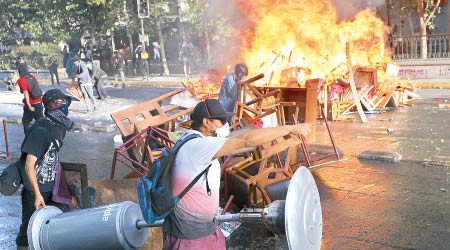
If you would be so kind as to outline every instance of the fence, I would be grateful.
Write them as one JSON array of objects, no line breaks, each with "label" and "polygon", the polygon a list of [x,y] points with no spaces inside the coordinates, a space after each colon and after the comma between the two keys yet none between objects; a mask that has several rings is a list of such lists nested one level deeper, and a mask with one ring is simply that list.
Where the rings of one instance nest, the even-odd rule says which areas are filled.
[{"label": "fence", "polygon": [[[406,36],[402,37],[392,37],[390,42],[393,52],[393,59],[420,59],[421,43],[421,36]],[[450,58],[450,34],[433,34],[431,35],[427,35],[427,58]]]},{"label": "fence", "polygon": [[[29,65],[33,68],[36,69],[47,69],[47,63],[50,56],[51,55],[32,54],[31,55],[27,55],[23,56],[25,61]],[[16,69],[16,62],[18,57],[15,57],[6,55],[2,55],[1,57],[0,55],[0,70],[7,70]],[[63,62],[63,58],[61,54],[57,56],[59,64],[60,64],[59,67],[64,67]]]}]

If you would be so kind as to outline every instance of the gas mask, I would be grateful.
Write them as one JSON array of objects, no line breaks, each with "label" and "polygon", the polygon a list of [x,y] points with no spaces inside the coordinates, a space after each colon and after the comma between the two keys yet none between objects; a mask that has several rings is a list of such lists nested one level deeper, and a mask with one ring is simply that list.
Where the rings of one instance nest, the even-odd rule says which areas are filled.
[{"label": "gas mask", "polygon": [[230,134],[230,132],[229,127],[230,129],[228,122],[226,123],[221,127],[216,129],[215,132],[217,136],[218,137],[223,138],[227,138]]}]

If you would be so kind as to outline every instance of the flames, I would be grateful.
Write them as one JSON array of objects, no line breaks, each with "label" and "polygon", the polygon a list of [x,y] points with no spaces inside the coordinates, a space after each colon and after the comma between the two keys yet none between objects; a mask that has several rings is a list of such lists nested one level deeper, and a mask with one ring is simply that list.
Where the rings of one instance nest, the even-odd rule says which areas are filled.
[{"label": "flames", "polygon": [[364,10],[355,15],[354,20],[339,22],[336,10],[329,0],[235,0],[240,10],[248,19],[251,23],[250,27],[237,30],[235,32],[241,42],[242,55],[240,59],[249,66],[249,77],[264,72],[265,78],[257,82],[260,84],[274,86],[288,86],[293,83],[302,85],[306,79],[319,78],[329,80],[336,79],[347,74],[346,57],[346,42],[351,43],[351,57],[353,66],[368,67],[384,66],[391,61],[391,53],[386,43],[389,29],[375,14],[375,10],[369,9]]}]

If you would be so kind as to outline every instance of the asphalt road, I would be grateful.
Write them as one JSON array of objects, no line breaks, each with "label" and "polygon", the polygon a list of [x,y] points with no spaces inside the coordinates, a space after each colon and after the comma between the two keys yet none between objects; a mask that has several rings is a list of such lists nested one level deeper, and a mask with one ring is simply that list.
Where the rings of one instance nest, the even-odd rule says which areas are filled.
[{"label": "asphalt road", "polygon": [[[345,160],[312,170],[320,193],[323,218],[323,230],[322,249],[430,249],[443,250],[450,249],[450,179],[450,134],[448,129],[450,109],[437,107],[439,103],[445,103],[450,94],[448,90],[428,90],[421,93],[428,99],[414,101],[414,107],[405,107],[381,114],[368,115],[368,124],[361,124],[358,119],[332,123],[332,129],[338,146],[343,148]],[[117,129],[115,133],[105,133],[89,132],[69,133],[64,142],[61,157],[63,161],[84,163],[88,165],[89,179],[102,179],[109,176],[114,146],[113,137],[118,133]],[[288,249],[285,236],[275,237],[262,227],[241,225],[227,240],[227,249]],[[0,249],[14,249],[15,245],[14,240],[20,217],[20,196],[5,197],[0,194]],[[104,105],[124,106],[145,101],[171,90],[144,86],[136,86],[128,88],[107,88],[113,98]],[[358,154],[368,149],[402,153],[405,161],[401,163],[360,162],[357,158]],[[21,125],[8,124],[12,151],[18,154],[22,135]],[[329,144],[325,126],[318,124],[317,144]],[[102,123],[111,123],[106,116],[98,116]],[[121,165],[118,175],[123,175],[129,171]],[[382,133],[391,127],[395,132],[391,134]],[[91,118],[90,123],[99,122]],[[84,117],[76,116],[80,121]],[[0,138],[0,148],[3,142]],[[1,163],[0,168],[6,165]]]}]

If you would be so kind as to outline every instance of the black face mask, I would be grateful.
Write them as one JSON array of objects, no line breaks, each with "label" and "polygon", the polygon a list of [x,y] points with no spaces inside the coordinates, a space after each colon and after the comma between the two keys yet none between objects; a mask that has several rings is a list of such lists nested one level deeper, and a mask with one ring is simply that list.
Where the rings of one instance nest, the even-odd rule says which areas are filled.
[{"label": "black face mask", "polygon": [[74,123],[71,119],[67,117],[68,113],[68,106],[66,105],[61,105],[58,109],[54,109],[46,112],[46,116],[52,121],[58,125],[63,127],[64,129],[69,131],[73,128],[74,124]]}]

